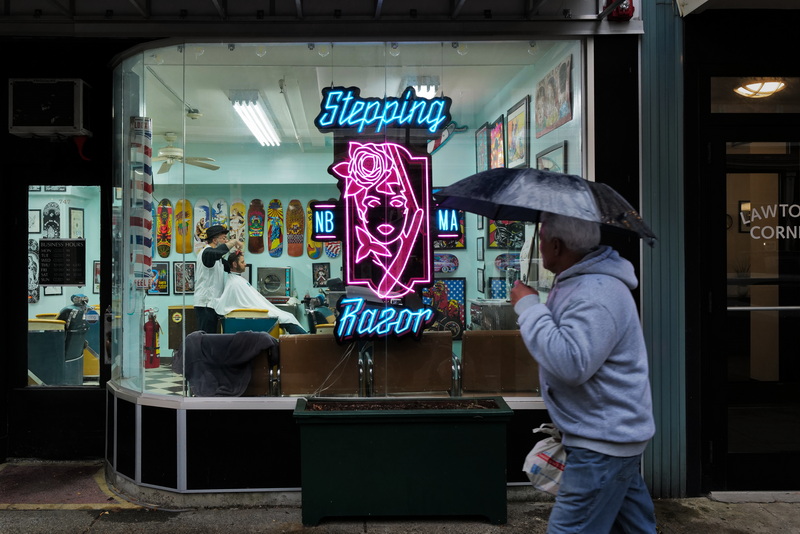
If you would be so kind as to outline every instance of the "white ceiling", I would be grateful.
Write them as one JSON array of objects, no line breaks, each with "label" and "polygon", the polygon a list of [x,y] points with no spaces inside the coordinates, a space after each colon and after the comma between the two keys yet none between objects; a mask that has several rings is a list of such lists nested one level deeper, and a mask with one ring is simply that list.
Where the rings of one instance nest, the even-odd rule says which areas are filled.
[{"label": "white ceiling", "polygon": [[[123,66],[143,74],[147,117],[153,118],[154,146],[164,146],[163,133],[177,132],[179,146],[196,142],[230,143],[253,142],[253,138],[233,110],[228,97],[231,91],[256,89],[268,104],[284,143],[296,143],[295,128],[305,151],[324,146],[325,138],[312,124],[319,111],[322,88],[333,85],[360,87],[362,96],[380,97],[399,95],[402,80],[411,75],[439,76],[443,93],[453,99],[452,108],[469,118],[487,104],[499,88],[508,83],[523,69],[535,68],[537,62],[565,44],[558,41],[537,42],[529,54],[530,42],[467,42],[466,54],[459,54],[452,43],[401,43],[397,57],[387,54],[390,44],[378,43],[370,45],[334,45],[317,43],[312,51],[307,44],[283,45],[245,44],[203,44],[179,45],[144,51]],[[195,120],[186,116],[191,107],[203,115]],[[328,46],[329,53],[323,57],[318,52]],[[284,80],[284,94],[279,88]]]}]

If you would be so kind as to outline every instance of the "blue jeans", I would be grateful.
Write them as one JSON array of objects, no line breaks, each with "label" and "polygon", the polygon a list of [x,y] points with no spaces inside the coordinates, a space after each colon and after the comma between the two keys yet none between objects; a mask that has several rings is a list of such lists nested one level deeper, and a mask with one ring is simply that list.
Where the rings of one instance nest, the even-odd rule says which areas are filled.
[{"label": "blue jeans", "polygon": [[547,534],[576,533],[596,534],[615,533],[644,533],[651,534],[656,533],[654,506],[645,483],[640,474],[640,455],[632,457],[615,457],[582,448],[566,447],[567,461],[559,491],[549,519]]}]

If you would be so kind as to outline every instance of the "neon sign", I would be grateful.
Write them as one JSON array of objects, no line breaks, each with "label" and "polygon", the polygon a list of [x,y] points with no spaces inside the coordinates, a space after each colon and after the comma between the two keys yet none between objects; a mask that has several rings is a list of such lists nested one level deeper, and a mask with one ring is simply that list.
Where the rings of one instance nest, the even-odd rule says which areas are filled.
[{"label": "neon sign", "polygon": [[338,317],[335,328],[335,338],[341,342],[347,342],[356,339],[368,339],[393,335],[399,337],[410,336],[419,337],[424,329],[430,326],[434,321],[434,312],[429,306],[417,309],[394,306],[368,306],[363,298],[341,298],[337,304]]},{"label": "neon sign", "polygon": [[423,128],[433,134],[450,122],[449,110],[452,99],[445,97],[428,99],[418,98],[412,86],[407,88],[400,97],[388,97],[384,99],[360,97],[360,89],[355,87],[332,87],[322,89],[323,98],[319,115],[315,119],[315,124],[319,130],[324,132],[344,128],[354,128],[358,133],[362,133],[369,127],[374,128],[374,133],[379,133],[390,127],[403,128]]},{"label": "neon sign", "polygon": [[396,143],[363,143],[351,140],[348,146],[348,158],[331,166],[328,171],[341,179],[345,219],[345,279],[347,285],[366,285],[382,299],[396,299],[414,291],[415,286],[428,286],[431,280],[430,259],[432,245],[429,226],[430,197],[429,157],[415,156],[406,148]]},{"label": "neon sign", "polygon": [[339,229],[338,204],[335,202],[317,202],[311,203],[312,221],[312,239],[318,241],[331,241],[339,239],[338,234]]},{"label": "neon sign", "polygon": [[[328,169],[329,174],[338,179],[341,196],[338,202],[318,203],[312,210],[314,240],[343,240],[343,271],[346,286],[363,286],[382,300],[397,300],[432,283],[432,239],[439,233],[431,216],[431,161],[426,144],[451,122],[449,98],[419,98],[412,87],[406,88],[400,97],[362,98],[357,87],[332,87],[323,89],[320,111],[314,121],[320,132],[334,132],[334,162]],[[351,294],[337,303],[338,316],[334,334],[339,342],[388,336],[418,336],[434,322],[434,309],[369,304]],[[442,233],[453,235],[452,221],[441,219],[450,228]]]},{"label": "neon sign", "polygon": [[437,239],[461,239],[461,230],[459,212],[457,209],[444,209],[440,208],[436,210],[436,221]]}]

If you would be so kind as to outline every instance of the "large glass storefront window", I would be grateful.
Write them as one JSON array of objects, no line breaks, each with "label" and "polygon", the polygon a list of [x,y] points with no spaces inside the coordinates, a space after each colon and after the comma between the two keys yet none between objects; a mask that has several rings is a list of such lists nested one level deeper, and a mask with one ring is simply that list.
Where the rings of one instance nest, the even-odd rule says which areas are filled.
[{"label": "large glass storefront window", "polygon": [[[581,175],[583,158],[583,46],[578,40],[526,42],[324,43],[307,44],[221,43],[182,43],[147,50],[123,61],[115,71],[117,152],[113,303],[112,380],[125,389],[153,394],[198,396],[387,395],[507,395],[538,397],[536,364],[523,348],[506,288],[516,278],[522,277],[546,291],[550,278],[536,263],[535,226],[521,221],[498,221],[466,212],[446,218],[456,230],[452,237],[432,235],[436,220],[431,193],[477,172],[499,167],[539,167]],[[388,269],[376,286],[382,306],[408,306],[412,299],[434,310],[419,340],[386,338],[337,343],[333,334],[339,298],[357,293],[348,263],[375,253],[374,269],[386,268],[385,258],[402,259],[403,249],[382,251],[368,233],[388,237],[394,232],[426,237],[430,253],[409,255],[409,266],[421,258],[430,263],[431,278],[405,295],[397,292],[402,276]],[[379,196],[407,209],[411,196],[400,197],[403,179],[391,186],[365,186],[349,212],[343,206],[347,179],[372,173],[380,161],[399,163],[399,176],[418,163],[429,170],[429,182],[412,201],[428,210],[421,221],[409,216],[394,226],[370,220],[369,209]],[[233,272],[221,278],[226,294],[209,297],[202,286],[208,283],[200,255],[213,235],[215,226],[224,226],[243,254]],[[375,128],[380,118],[388,123],[390,102],[428,101],[449,98],[449,121],[429,135],[395,124]],[[338,201],[336,240],[312,235],[310,202]],[[360,171],[344,171],[344,164],[356,165],[358,143],[382,143],[383,156],[373,154]],[[213,334],[193,335],[207,319],[197,307],[213,308],[221,319]],[[337,131],[329,127],[324,114],[337,115]],[[263,331],[278,340],[278,347],[263,343]]]}]

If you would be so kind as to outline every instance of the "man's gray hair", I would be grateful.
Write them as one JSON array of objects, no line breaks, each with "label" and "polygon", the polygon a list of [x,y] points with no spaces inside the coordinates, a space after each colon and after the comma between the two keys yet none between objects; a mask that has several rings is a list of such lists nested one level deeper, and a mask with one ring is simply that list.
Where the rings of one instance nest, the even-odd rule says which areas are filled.
[{"label": "man's gray hair", "polygon": [[576,253],[587,254],[600,243],[600,232],[599,223],[560,215],[548,212],[542,212],[540,218],[542,233],[548,239],[560,239],[566,248]]}]

